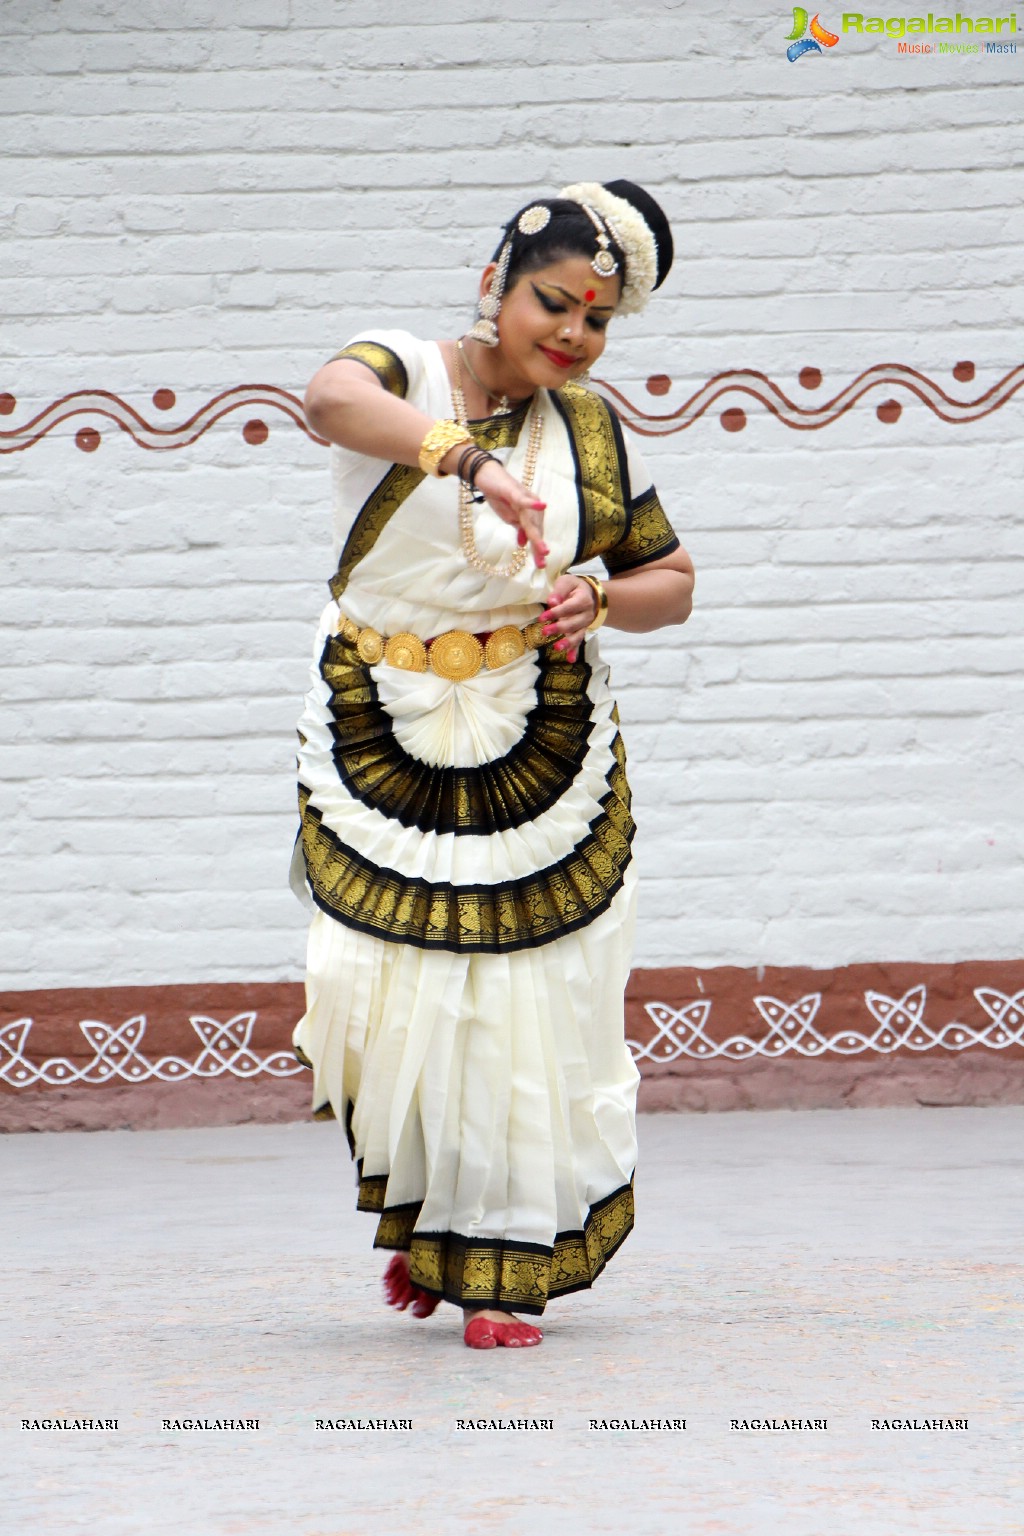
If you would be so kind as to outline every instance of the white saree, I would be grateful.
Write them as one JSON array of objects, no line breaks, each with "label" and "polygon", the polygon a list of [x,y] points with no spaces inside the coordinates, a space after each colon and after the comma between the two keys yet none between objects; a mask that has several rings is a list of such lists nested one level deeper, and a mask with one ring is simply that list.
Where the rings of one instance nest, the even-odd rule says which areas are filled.
[{"label": "white saree", "polygon": [[[546,510],[547,571],[526,563],[514,577],[483,576],[459,549],[456,483],[333,448],[338,568],[315,641],[311,682],[299,728],[300,831],[292,870],[295,887],[315,909],[309,939],[306,1012],[294,1033],[296,1051],[313,1073],[313,1111],[336,1116],[347,1131],[358,1174],[358,1206],[379,1215],[375,1246],[408,1250],[412,1281],[458,1305],[542,1313],[548,1298],[589,1286],[632,1227],[637,1072],[623,1039],[623,992],[629,970],[635,902],[628,784],[616,710],[594,635],[572,665],[548,645],[460,682],[362,659],[340,623],[428,640],[454,628],[480,634],[534,621],[559,571],[599,556],[614,575],[678,547],[641,460],[607,405],[589,390],[569,385],[538,400],[545,428],[533,485]],[[437,418],[452,416],[450,387],[439,348],[399,331],[358,338],[340,353],[371,366],[388,388]],[[474,434],[521,478],[526,445],[525,408],[472,425]],[[484,506],[476,515],[476,543],[485,560],[502,565],[515,547],[515,532]]]}]

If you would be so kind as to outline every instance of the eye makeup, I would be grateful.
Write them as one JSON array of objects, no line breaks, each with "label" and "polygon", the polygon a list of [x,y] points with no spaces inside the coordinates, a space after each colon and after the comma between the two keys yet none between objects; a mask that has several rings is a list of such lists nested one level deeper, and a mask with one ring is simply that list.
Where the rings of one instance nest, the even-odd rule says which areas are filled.
[{"label": "eye makeup", "polygon": [[[531,288],[544,309],[551,314],[563,314],[567,312],[567,304],[559,302],[543,292],[536,284],[531,282]],[[589,312],[586,317],[586,323],[593,330],[602,332],[606,330],[608,322],[608,318]],[[579,303],[578,299],[571,302]]]}]

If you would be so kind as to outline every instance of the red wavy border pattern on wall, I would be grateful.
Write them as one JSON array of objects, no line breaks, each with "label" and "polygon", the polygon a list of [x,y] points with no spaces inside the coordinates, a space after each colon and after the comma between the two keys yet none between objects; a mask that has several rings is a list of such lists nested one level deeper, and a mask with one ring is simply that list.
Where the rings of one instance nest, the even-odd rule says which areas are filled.
[{"label": "red wavy border pattern on wall", "polygon": [[[769,376],[755,370],[737,369],[715,375],[675,410],[662,414],[645,411],[607,380],[594,381],[615,403],[626,424],[643,437],[662,437],[686,430],[729,396],[755,401],[785,426],[796,431],[818,431],[834,423],[872,392],[903,391],[925,404],[940,420],[953,425],[979,421],[1005,405],[1024,384],[1024,364],[1016,367],[974,400],[956,400],[930,377],[904,364],[879,364],[866,369],[830,399],[815,406],[798,405]],[[33,446],[60,426],[78,416],[88,419],[74,434],[75,444],[85,452],[95,451],[101,441],[101,432],[92,422],[111,421],[145,450],[164,451],[189,447],[225,417],[244,410],[243,437],[254,446],[266,441],[270,430],[262,417],[249,415],[253,410],[279,412],[319,445],[327,446],[306,424],[300,397],[276,385],[240,385],[215,395],[178,426],[162,426],[150,421],[118,394],[104,390],[80,390],[61,397],[19,427],[0,430],[0,453],[14,453]],[[731,403],[719,413],[720,426],[731,433],[744,429],[748,415],[741,405]],[[879,421],[892,425],[903,411],[899,399],[888,396],[874,407]],[[651,375],[646,386],[651,395],[667,395],[673,382],[665,375]],[[173,409],[177,398],[170,389],[158,389],[151,398],[159,411]],[[818,369],[804,368],[799,381],[806,390],[820,387],[821,375]],[[974,379],[974,364],[958,362],[952,372],[960,382]],[[13,395],[0,392],[0,415],[12,416],[18,403]]]}]

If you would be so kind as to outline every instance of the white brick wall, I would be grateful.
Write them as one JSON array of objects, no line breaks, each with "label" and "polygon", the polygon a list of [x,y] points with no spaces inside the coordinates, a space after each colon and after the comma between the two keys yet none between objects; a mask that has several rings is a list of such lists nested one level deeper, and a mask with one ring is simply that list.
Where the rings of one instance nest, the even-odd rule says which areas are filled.
[{"label": "white brick wall", "polygon": [[[1024,58],[897,59],[893,43],[844,40],[832,56],[786,62],[787,7],[568,0],[495,8],[475,0],[423,5],[250,0],[231,24],[214,0],[7,0],[0,51],[1,388],[19,401],[3,431],[74,389],[111,389],[160,426],[182,421],[221,388],[258,381],[295,390],[353,330],[384,320],[435,335],[459,330],[500,223],[525,196],[578,178],[632,176],[658,192],[675,221],[680,259],[648,314],[615,327],[601,373],[645,410],[671,410],[716,372],[759,368],[802,405],[819,405],[872,363],[907,363],[960,399],[975,399],[1021,361],[1024,190],[1019,164]],[[609,636],[637,794],[645,879],[638,963],[700,965],[1016,957],[1021,951],[1021,395],[978,423],[947,425],[904,389],[895,425],[876,420],[877,391],[822,431],[793,432],[751,399],[732,395],[685,431],[648,444],[658,484],[699,567],[697,612],[687,629],[652,638]],[[0,898],[0,983],[8,987],[293,977],[301,973],[304,917],[284,881],[293,832],[292,733],[331,560],[326,455],[274,412],[270,440],[249,448],[233,414],[189,449],[154,455],[100,420],[102,447],[89,456],[74,447],[76,419],[26,452],[2,457],[0,805],[9,843]],[[745,432],[721,431],[723,405],[748,409]],[[655,371],[673,378],[671,394],[653,401],[643,383]],[[957,384],[950,369],[964,357],[977,364],[974,383]],[[795,377],[810,363],[826,377],[813,395]],[[166,418],[150,404],[158,386],[178,395]]]}]

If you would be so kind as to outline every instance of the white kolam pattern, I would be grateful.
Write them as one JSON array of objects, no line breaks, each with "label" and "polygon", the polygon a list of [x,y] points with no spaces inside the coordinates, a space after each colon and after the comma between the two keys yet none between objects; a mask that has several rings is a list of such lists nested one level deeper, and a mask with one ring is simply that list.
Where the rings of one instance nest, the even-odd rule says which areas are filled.
[{"label": "white kolam pattern", "polygon": [[[706,1033],[713,1004],[706,997],[676,1008],[658,1001],[644,1005],[655,1031],[649,1042],[626,1041],[634,1060],[663,1065],[687,1056],[695,1060],[773,1058],[789,1055],[813,1057],[889,1054],[901,1048],[920,1053],[940,1048],[959,1052],[976,1047],[997,1051],[1024,1044],[1024,989],[1011,995],[992,987],[975,987],[974,995],[990,1021],[980,1029],[954,1020],[932,1029],[925,1021],[927,988],[919,984],[897,999],[869,989],[862,996],[875,1028],[827,1035],[814,1026],[823,1000],[820,992],[808,993],[791,1004],[771,996],[759,995],[753,1000],[767,1031],[756,1038],[739,1033],[717,1042]],[[303,1070],[289,1049],[262,1055],[249,1045],[258,1014],[255,1010],[237,1014],[223,1024],[205,1015],[189,1016],[202,1048],[193,1060],[173,1055],[150,1059],[140,1050],[148,1022],[142,1013],[115,1027],[89,1019],[78,1024],[94,1055],[81,1066],[62,1056],[33,1061],[25,1052],[34,1020],[24,1017],[0,1029],[0,1081],[14,1089],[76,1084],[140,1083],[154,1079],[169,1082],[230,1076],[247,1079],[265,1075],[284,1079]]]},{"label": "white kolam pattern", "polygon": [[713,1002],[706,998],[676,1008],[656,1001],[644,1006],[656,1032],[648,1043],[628,1041],[634,1060],[665,1064],[685,1056],[698,1060],[776,1058],[784,1055],[817,1056],[851,1056],[865,1053],[890,1054],[901,1047],[918,1053],[939,1048],[960,1051],[976,1046],[996,1051],[1024,1043],[1024,990],[1010,996],[990,987],[977,987],[973,993],[991,1022],[979,1029],[955,1020],[933,1029],[924,1022],[927,988],[919,984],[897,999],[869,990],[863,994],[866,1007],[877,1027],[862,1032],[846,1030],[828,1037],[814,1026],[822,1001],[821,992],[808,993],[792,1004],[767,995],[753,999],[768,1031],[755,1039],[741,1033],[717,1042],[706,1033]]},{"label": "white kolam pattern", "polygon": [[34,1020],[22,1018],[0,1030],[0,1080],[17,1089],[80,1083],[108,1084],[117,1080],[136,1084],[153,1079],[170,1082],[191,1078],[208,1079],[228,1075],[246,1079],[260,1076],[287,1077],[304,1070],[289,1049],[262,1056],[249,1045],[257,1015],[254,1011],[237,1014],[223,1024],[207,1016],[193,1015],[189,1020],[203,1047],[193,1060],[171,1055],[151,1060],[140,1049],[148,1022],[142,1013],[115,1027],[94,1020],[80,1021],[79,1026],[94,1053],[91,1060],[79,1067],[65,1057],[52,1057],[37,1063],[25,1055],[25,1047]]}]

